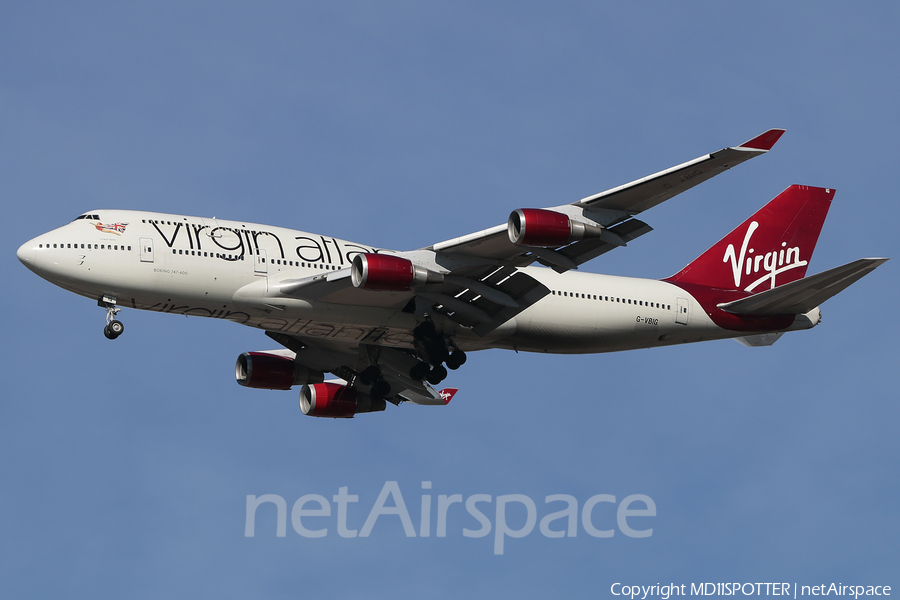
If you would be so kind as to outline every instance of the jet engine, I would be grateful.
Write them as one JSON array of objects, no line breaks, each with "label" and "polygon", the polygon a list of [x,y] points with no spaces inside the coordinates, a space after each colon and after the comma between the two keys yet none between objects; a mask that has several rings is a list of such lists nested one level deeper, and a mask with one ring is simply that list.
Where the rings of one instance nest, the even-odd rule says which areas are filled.
[{"label": "jet engine", "polygon": [[317,383],[305,385],[301,390],[299,400],[301,410],[305,415],[317,417],[344,418],[351,418],[358,413],[384,411],[386,406],[385,399],[377,399],[338,383]]},{"label": "jet engine", "polygon": [[362,253],[354,256],[351,269],[351,280],[354,287],[373,290],[394,291],[408,291],[413,287],[433,283],[439,283],[443,281],[443,275],[414,264],[410,260],[392,255],[371,253]]},{"label": "jet engine", "polygon": [[601,237],[604,228],[583,222],[571,220],[567,215],[553,211],[542,209],[519,209],[512,212],[508,221],[508,235],[511,242],[517,245],[539,247],[559,247],[586,238]]},{"label": "jet engine", "polygon": [[293,357],[270,352],[245,352],[238,357],[235,367],[235,376],[238,383],[243,386],[257,389],[288,390],[294,385],[304,385],[310,383],[318,383],[324,380],[324,373],[309,368],[296,362]]}]

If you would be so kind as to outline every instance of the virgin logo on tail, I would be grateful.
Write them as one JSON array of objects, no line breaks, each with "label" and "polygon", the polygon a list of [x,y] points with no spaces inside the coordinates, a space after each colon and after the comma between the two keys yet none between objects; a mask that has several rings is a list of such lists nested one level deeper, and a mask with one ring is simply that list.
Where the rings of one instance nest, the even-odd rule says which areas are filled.
[{"label": "virgin logo on tail", "polygon": [[452,399],[457,392],[458,392],[458,388],[445,388],[438,392],[444,404],[448,404]]},{"label": "virgin logo on tail", "polygon": [[745,287],[744,291],[751,292],[766,281],[770,281],[770,289],[776,287],[776,276],[792,269],[804,267],[809,263],[805,260],[800,260],[800,247],[787,247],[787,242],[781,242],[782,248],[758,255],[752,247],[748,249],[752,235],[759,226],[758,221],[752,221],[749,225],[742,243],[739,256],[737,255],[733,244],[729,244],[723,256],[723,262],[731,261],[731,266],[734,278],[734,284],[736,288],[741,289],[742,277],[762,272],[766,273]]}]

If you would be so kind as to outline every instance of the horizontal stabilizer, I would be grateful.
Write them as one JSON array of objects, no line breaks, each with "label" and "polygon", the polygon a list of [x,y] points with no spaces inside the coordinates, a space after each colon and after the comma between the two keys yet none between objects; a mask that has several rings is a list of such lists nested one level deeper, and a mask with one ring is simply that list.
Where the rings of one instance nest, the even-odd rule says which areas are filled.
[{"label": "horizontal stabilizer", "polygon": [[770,289],[746,298],[717,305],[720,309],[734,314],[760,316],[790,314],[804,314],[826,301],[888,260],[887,258],[864,258],[827,271]]}]

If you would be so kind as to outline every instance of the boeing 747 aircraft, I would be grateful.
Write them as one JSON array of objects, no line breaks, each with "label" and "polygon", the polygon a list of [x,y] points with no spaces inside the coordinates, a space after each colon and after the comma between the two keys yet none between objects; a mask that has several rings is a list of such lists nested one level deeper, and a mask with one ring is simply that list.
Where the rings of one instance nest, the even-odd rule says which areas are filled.
[{"label": "boeing 747 aircraft", "polygon": [[122,307],[226,320],[264,330],[283,349],[242,353],[235,364],[238,384],[254,388],[286,389],[299,385],[302,413],[322,417],[351,417],[358,413],[385,410],[386,403],[447,404],[457,390],[433,388],[466,361],[467,353],[488,348],[555,353],[598,353],[731,338],[750,346],[770,345],[786,332],[812,328],[821,321],[820,304],[885,262],[886,258],[865,258],[806,278],[806,271],[835,190],[792,185],[678,273],[660,281],[577,272],[578,266],[652,231],[637,215],[736,165],[770,150],[784,132],[775,128],[747,141],[564,206],[514,209],[507,223],[413,251],[393,251],[286,228],[209,218],[110,209],[90,210],[70,223],[24,243],[17,252],[20,262],[51,283],[98,302],[107,312],[106,338],[116,339],[125,328],[116,317]]}]

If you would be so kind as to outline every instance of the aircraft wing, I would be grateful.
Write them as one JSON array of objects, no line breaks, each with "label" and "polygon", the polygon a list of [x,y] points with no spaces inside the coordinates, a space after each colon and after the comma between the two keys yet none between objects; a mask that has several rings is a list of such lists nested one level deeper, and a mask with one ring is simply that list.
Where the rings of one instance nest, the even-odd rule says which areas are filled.
[{"label": "aircraft wing", "polygon": [[550,293],[549,289],[517,268],[537,262],[560,272],[567,271],[615,248],[622,246],[653,229],[633,216],[674,196],[738,164],[768,151],[784,132],[780,129],[772,129],[736,147],[726,148],[649,176],[570,204],[545,209],[594,226],[595,236],[558,247],[540,247],[517,245],[510,240],[507,224],[499,225],[468,235],[439,243],[422,250],[396,254],[414,259],[422,255],[448,270],[442,281],[406,291],[375,291],[357,288],[351,284],[350,268],[300,279],[285,280],[271,284],[269,293],[337,304],[374,306],[420,312],[437,312],[481,335],[485,335]]},{"label": "aircraft wing", "polygon": [[446,405],[456,392],[453,388],[437,391],[427,381],[417,381],[409,378],[409,370],[418,360],[412,351],[355,342],[331,341],[297,335],[291,335],[267,331],[266,335],[293,352],[297,361],[311,368],[331,373],[343,380],[342,385],[356,388],[365,393],[369,393],[369,385],[363,384],[359,379],[360,374],[371,364],[378,364],[383,378],[392,386],[389,398],[396,403],[402,401],[425,405]]},{"label": "aircraft wing", "polygon": [[277,308],[279,297],[294,297],[341,305],[362,305],[400,310],[410,306],[413,311],[418,303],[426,311],[435,311],[445,315],[456,323],[472,329],[479,335],[485,335],[550,293],[548,288],[530,276],[513,267],[493,264],[481,264],[461,267],[444,276],[442,282],[407,291],[378,291],[356,288],[351,283],[350,268],[300,279],[290,279],[272,283],[269,290],[270,306]]},{"label": "aircraft wing", "polygon": [[566,214],[576,219],[583,219],[606,229],[610,235],[575,242],[562,248],[537,248],[518,246],[510,241],[505,224],[439,243],[427,249],[437,252],[477,257],[522,265],[537,261],[560,272],[576,268],[581,264],[652,230],[650,226],[632,217],[725,171],[738,164],[767,152],[785,132],[781,129],[772,129],[740,145],[723,149],[615,188],[582,199],[574,203],[545,209]]}]

